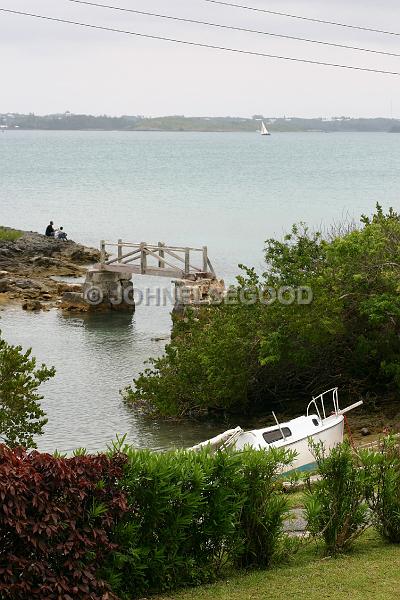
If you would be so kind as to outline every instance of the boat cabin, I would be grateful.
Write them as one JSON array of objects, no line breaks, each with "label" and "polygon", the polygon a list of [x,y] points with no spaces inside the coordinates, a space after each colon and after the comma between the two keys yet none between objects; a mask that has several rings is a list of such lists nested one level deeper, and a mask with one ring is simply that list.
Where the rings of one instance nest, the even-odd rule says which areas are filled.
[{"label": "boat cabin", "polygon": [[310,437],[322,427],[322,422],[318,415],[314,414],[307,416],[301,416],[290,421],[281,426],[276,425],[261,429],[244,432],[237,440],[235,444],[237,449],[242,449],[247,445],[254,447],[265,448],[269,446],[280,447]]}]

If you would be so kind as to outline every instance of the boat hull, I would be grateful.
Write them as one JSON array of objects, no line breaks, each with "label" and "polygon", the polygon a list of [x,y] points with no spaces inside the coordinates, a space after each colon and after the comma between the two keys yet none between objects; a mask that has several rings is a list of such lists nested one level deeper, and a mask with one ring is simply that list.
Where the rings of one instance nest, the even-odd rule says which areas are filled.
[{"label": "boat hull", "polygon": [[298,454],[292,464],[284,469],[283,472],[289,472],[294,470],[303,471],[311,471],[317,467],[315,457],[312,453],[309,443],[310,437],[314,443],[322,443],[328,454],[335,447],[343,442],[344,428],[344,420],[342,418],[328,428],[325,429],[311,436],[283,446],[288,449],[294,451]]},{"label": "boat hull", "polygon": [[262,435],[263,430],[250,432],[246,432],[236,440],[235,444],[236,450],[241,450],[248,446],[258,449],[268,451],[272,448],[284,448],[295,452],[296,456],[293,462],[289,465],[283,467],[282,472],[288,472],[296,470],[306,471],[314,469],[316,466],[315,458],[310,447],[310,439],[315,443],[322,443],[328,455],[332,449],[343,441],[344,427],[344,419],[342,415],[335,415],[328,418],[322,422],[318,428],[313,431],[309,430],[300,435],[295,435],[270,444],[266,443]]},{"label": "boat hull", "polygon": [[[337,446],[343,442],[344,430],[344,414],[362,405],[361,400],[343,409],[339,409],[338,388],[334,387],[324,392],[310,401],[305,414],[284,423],[280,424],[274,412],[275,425],[253,430],[244,431],[239,427],[227,431],[211,439],[196,445],[190,450],[198,451],[205,447],[209,447],[213,451],[221,450],[230,447],[240,451],[246,448],[253,448],[257,450],[269,451],[273,448],[283,448],[295,452],[295,457],[291,464],[282,467],[281,472],[286,473],[292,471],[305,471],[314,469],[317,465],[310,443],[322,445],[327,455]],[[263,123],[262,134],[266,135],[269,133]],[[329,408],[329,404],[333,406],[333,411]]]}]

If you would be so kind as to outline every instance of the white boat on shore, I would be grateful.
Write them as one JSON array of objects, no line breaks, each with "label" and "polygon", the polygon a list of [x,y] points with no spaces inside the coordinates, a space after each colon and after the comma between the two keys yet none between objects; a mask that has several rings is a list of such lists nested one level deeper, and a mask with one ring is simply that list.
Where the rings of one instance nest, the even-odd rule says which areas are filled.
[{"label": "white boat on shore", "polygon": [[[194,446],[191,450],[198,451],[205,447],[209,447],[215,450],[231,447],[239,451],[249,446],[255,449],[285,448],[296,452],[296,456],[292,464],[284,468],[282,472],[296,470],[305,471],[312,470],[317,465],[309,445],[309,439],[316,443],[322,443],[328,452],[343,441],[345,413],[362,405],[362,400],[343,409],[339,409],[338,388],[333,388],[312,399],[307,407],[306,414],[281,424],[273,413],[276,425],[254,430],[245,431],[239,427],[227,431],[211,439]],[[332,412],[328,412],[327,400],[332,406]]]}]

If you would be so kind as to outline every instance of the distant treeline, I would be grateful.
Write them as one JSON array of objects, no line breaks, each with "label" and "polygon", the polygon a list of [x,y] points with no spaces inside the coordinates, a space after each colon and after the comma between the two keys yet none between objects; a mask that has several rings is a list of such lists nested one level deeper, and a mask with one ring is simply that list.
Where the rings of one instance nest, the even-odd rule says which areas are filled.
[{"label": "distant treeline", "polygon": [[400,132],[400,120],[385,118],[357,118],[337,117],[327,120],[320,118],[307,119],[299,118],[273,118],[256,115],[251,118],[227,117],[196,117],[170,116],[150,118],[139,116],[123,116],[119,117],[83,115],[69,113],[40,116],[33,114],[0,114],[0,126],[12,129],[17,128],[31,130],[98,130],[145,131],[185,131],[224,132],[257,131],[260,127],[260,121],[263,120],[271,131],[292,132],[306,131],[339,132]]}]

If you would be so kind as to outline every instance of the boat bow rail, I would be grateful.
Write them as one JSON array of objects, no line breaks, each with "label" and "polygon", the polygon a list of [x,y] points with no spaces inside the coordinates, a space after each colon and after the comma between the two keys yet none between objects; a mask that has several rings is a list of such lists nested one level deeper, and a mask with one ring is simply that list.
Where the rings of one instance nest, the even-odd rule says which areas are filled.
[{"label": "boat bow rail", "polygon": [[331,415],[333,414],[337,416],[340,414],[338,395],[338,388],[336,387],[328,390],[315,397],[312,398],[307,407],[307,416],[310,416],[310,410],[313,406],[321,422],[327,418],[326,409],[326,399],[329,398],[333,405],[333,412],[328,413]]},{"label": "boat bow rail", "polygon": [[[313,397],[307,407],[307,416],[310,416],[310,410],[313,406],[317,414],[321,422],[321,423],[331,415],[340,416],[362,405],[364,401],[359,401],[343,409],[339,409],[338,388],[334,387],[326,391],[315,397]],[[330,397],[333,407],[333,411],[329,412],[327,417],[326,406],[326,399]]]}]

